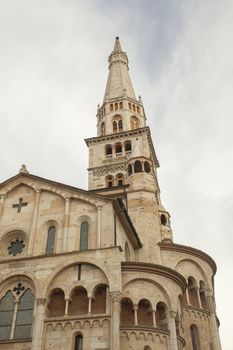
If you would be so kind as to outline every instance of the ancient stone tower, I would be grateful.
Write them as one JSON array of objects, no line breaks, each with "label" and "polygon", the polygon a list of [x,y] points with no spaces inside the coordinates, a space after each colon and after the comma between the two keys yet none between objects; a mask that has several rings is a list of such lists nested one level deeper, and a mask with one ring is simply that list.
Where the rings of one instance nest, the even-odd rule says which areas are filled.
[{"label": "ancient stone tower", "polygon": [[0,186],[0,350],[53,350],[57,349],[78,350],[221,350],[218,329],[219,324],[216,314],[213,282],[216,266],[211,257],[197,249],[174,243],[169,214],[162,205],[157,177],[158,162],[141,98],[136,98],[129,74],[128,59],[117,36],[109,61],[109,74],[103,101],[97,112],[97,136],[85,140],[89,150],[89,187],[87,191],[29,174],[25,166],[21,168],[19,174],[3,182]]}]

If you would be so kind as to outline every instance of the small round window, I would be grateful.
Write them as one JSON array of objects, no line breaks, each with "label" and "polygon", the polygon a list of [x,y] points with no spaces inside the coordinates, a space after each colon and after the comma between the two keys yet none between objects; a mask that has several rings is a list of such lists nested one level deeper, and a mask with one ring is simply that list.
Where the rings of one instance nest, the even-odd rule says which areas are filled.
[{"label": "small round window", "polygon": [[12,241],[11,241],[8,246],[8,251],[9,255],[17,256],[15,255],[20,254],[24,251],[23,250],[25,247],[24,241],[21,239],[16,239]]}]

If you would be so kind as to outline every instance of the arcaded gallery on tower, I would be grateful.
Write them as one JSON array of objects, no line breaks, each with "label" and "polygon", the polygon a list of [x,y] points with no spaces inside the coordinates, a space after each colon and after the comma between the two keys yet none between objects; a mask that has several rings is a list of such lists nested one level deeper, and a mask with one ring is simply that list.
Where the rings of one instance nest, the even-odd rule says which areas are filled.
[{"label": "arcaded gallery on tower", "polygon": [[29,174],[26,166],[22,166],[18,174],[0,184],[0,350],[175,350],[220,350],[219,323],[215,310],[214,279],[216,264],[210,256],[197,249],[174,243],[169,214],[161,202],[157,174],[158,162],[141,98],[136,98],[129,74],[127,54],[122,50],[118,36],[109,59],[109,73],[102,105],[97,108],[97,135],[85,140],[89,150],[88,191]]}]

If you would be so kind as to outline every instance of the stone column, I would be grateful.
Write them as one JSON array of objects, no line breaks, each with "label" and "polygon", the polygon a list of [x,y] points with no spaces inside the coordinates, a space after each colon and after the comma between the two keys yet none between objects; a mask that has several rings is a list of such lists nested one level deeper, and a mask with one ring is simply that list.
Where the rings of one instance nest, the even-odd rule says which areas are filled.
[{"label": "stone column", "polygon": [[138,305],[136,304],[133,305],[134,311],[134,325],[137,326],[138,326],[138,318],[137,315],[138,317],[137,313],[138,309]]},{"label": "stone column", "polygon": [[191,305],[189,297],[189,291],[187,287],[186,290],[186,295],[187,305],[191,306],[189,305]]},{"label": "stone column", "polygon": [[71,299],[67,298],[65,300],[65,316],[68,316],[69,300]]},{"label": "stone column", "polygon": [[6,198],[5,194],[0,194],[0,220],[2,215],[5,199],[6,199]]},{"label": "stone column", "polygon": [[110,312],[110,296],[109,287],[107,287],[106,290],[106,314],[109,314]]},{"label": "stone column", "polygon": [[31,255],[33,254],[33,249],[35,238],[36,229],[38,214],[40,201],[40,197],[41,191],[40,189],[36,189],[35,202],[34,210],[33,215],[32,223],[31,228],[29,241],[28,250],[28,254]]},{"label": "stone column", "polygon": [[156,311],[155,310],[151,311],[153,312],[153,327],[157,327],[156,320]]},{"label": "stone column", "polygon": [[111,314],[111,345],[110,349],[113,350],[120,350],[120,306],[121,292],[119,291],[112,291],[110,293],[112,301]]},{"label": "stone column", "polygon": [[96,247],[99,248],[101,247],[101,218],[102,206],[99,206],[98,204],[97,209],[97,242]]},{"label": "stone column", "polygon": [[41,350],[42,348],[43,336],[43,332],[45,313],[46,299],[37,299],[36,302],[36,312],[34,322],[32,335],[32,339],[31,350]]},{"label": "stone column", "polygon": [[92,301],[92,297],[89,296],[88,299],[88,314],[91,314],[91,309]]},{"label": "stone column", "polygon": [[13,339],[15,330],[16,322],[17,313],[19,304],[19,300],[16,300],[15,303],[14,307],[14,311],[11,330],[10,336],[10,340],[12,340]]},{"label": "stone column", "polygon": [[168,315],[168,322],[170,333],[170,350],[178,350],[177,338],[176,329],[175,320],[176,316],[176,312],[174,311],[169,311],[167,315]]},{"label": "stone column", "polygon": [[210,312],[210,325],[211,337],[213,341],[213,350],[220,350],[222,349],[220,340],[218,327],[216,318],[214,302],[214,297],[211,295],[206,295],[206,300],[207,306]]},{"label": "stone column", "polygon": [[70,203],[71,199],[68,197],[66,197],[65,200],[65,206],[64,221],[63,234],[62,251],[65,252],[66,252],[67,248],[67,239],[68,233],[69,217]]},{"label": "stone column", "polygon": [[202,308],[202,306],[200,296],[200,290],[197,286],[196,289],[196,290],[198,298],[199,307]]}]

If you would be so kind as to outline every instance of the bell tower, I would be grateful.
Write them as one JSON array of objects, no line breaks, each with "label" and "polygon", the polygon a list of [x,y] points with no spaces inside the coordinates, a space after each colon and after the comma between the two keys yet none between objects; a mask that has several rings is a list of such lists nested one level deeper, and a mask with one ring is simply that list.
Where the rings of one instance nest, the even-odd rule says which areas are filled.
[{"label": "bell tower", "polygon": [[103,195],[120,197],[123,201],[130,217],[143,243],[143,247],[139,252],[141,261],[160,262],[158,243],[162,241],[172,241],[172,234],[169,213],[163,208],[160,198],[160,191],[157,179],[157,169],[159,165],[154,148],[149,128],[146,124],[146,116],[141,97],[136,98],[132,83],[129,74],[128,58],[126,53],[122,50],[119,37],[116,37],[113,51],[109,57],[109,73],[102,105],[98,105],[97,116],[97,137],[90,138],[85,140],[89,150],[89,190]]}]

